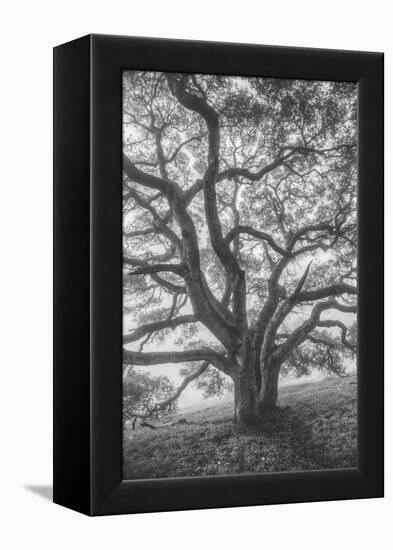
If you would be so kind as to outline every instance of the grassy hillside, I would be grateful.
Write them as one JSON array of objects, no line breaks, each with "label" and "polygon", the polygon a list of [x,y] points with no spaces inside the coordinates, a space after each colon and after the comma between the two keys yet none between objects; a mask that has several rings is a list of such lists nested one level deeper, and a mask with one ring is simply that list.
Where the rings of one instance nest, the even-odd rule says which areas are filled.
[{"label": "grassy hillside", "polygon": [[132,479],[282,471],[356,466],[357,431],[356,418],[356,377],[342,378],[283,387],[279,399],[280,410],[265,420],[262,426],[241,434],[232,423],[233,403],[229,402],[177,415],[155,430],[140,427],[133,431],[127,427],[125,434],[124,459],[124,478]]}]

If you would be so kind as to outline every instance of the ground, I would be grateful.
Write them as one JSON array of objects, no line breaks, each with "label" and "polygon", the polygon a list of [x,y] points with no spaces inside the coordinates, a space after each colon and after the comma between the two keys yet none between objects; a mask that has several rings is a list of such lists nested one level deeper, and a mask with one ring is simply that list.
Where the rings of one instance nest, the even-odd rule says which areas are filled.
[{"label": "ground", "polygon": [[135,479],[245,473],[355,467],[357,462],[356,376],[341,378],[329,378],[322,381],[286,386],[280,391],[278,412],[266,419],[263,425],[246,433],[239,433],[232,421],[233,405],[231,401],[197,410],[188,411],[166,420],[155,430],[140,427],[133,431],[128,427],[125,431],[124,464],[124,479]]}]

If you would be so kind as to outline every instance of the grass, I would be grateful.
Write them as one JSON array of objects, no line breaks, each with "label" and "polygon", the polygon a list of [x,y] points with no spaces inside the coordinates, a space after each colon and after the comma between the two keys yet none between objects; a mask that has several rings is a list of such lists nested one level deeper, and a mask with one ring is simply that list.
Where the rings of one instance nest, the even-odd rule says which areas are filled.
[{"label": "grass", "polygon": [[330,378],[322,381],[283,387],[279,396],[279,410],[264,420],[263,424],[245,433],[240,433],[232,422],[233,408],[231,401],[197,410],[189,410],[170,419],[167,424],[154,430],[139,427],[132,432],[131,427],[125,429],[124,458],[124,478],[134,479],[283,471],[351,467],[355,467],[357,462],[356,376],[344,378]]}]

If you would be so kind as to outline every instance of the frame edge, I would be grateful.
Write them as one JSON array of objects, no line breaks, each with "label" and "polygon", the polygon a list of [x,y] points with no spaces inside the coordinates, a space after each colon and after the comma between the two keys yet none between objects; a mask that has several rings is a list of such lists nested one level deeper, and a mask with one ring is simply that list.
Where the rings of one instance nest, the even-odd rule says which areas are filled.
[{"label": "frame edge", "polygon": [[54,282],[53,291],[54,306],[53,313],[53,393],[53,502],[86,514],[90,514],[90,343],[89,331],[90,323],[89,299],[90,279],[89,253],[90,249],[90,46],[90,37],[86,36],[54,48],[53,55],[53,81],[54,85],[53,108],[54,112],[53,147],[53,179],[54,203],[53,240],[54,252],[53,278]]}]

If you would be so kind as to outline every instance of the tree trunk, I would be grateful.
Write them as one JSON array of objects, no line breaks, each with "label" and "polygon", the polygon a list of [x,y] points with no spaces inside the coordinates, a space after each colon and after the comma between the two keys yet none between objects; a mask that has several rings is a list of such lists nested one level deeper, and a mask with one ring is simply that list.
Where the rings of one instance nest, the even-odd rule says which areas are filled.
[{"label": "tree trunk", "polygon": [[236,372],[233,378],[234,384],[234,422],[241,428],[246,428],[256,424],[259,420],[258,409],[258,398],[253,367],[252,362],[248,365],[244,366]]},{"label": "tree trunk", "polygon": [[277,407],[278,393],[278,381],[280,369],[280,365],[268,363],[262,370],[261,389],[259,393],[259,412],[261,417],[271,410],[275,409]]}]

